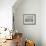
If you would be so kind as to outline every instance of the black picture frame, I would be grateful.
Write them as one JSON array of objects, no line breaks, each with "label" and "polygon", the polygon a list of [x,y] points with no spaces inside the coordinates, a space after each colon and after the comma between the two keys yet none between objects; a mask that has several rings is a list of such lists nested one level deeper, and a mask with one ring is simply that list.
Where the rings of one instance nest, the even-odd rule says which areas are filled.
[{"label": "black picture frame", "polygon": [[36,23],[36,14],[24,14],[23,17],[23,24],[26,25],[35,25]]}]

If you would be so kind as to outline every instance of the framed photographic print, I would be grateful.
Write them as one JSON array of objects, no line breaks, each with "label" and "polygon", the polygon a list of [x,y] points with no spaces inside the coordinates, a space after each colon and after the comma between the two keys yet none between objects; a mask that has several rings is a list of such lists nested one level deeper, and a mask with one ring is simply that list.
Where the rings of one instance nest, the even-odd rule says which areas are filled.
[{"label": "framed photographic print", "polygon": [[24,14],[23,17],[23,23],[26,25],[35,25],[36,23],[36,14]]}]

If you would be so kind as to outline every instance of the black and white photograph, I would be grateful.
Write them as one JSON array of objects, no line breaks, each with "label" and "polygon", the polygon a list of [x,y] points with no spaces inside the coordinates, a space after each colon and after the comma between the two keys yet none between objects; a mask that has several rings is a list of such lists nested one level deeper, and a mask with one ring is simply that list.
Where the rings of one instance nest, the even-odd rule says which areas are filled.
[{"label": "black and white photograph", "polygon": [[26,25],[35,25],[36,23],[36,14],[24,14],[23,19],[23,23]]}]

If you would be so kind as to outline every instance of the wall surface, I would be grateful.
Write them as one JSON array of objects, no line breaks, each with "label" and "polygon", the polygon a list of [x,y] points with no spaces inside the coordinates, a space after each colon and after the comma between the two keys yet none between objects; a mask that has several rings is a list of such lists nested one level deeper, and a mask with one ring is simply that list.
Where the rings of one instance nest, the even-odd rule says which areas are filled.
[{"label": "wall surface", "polygon": [[10,29],[12,28],[12,7],[16,1],[17,0],[0,0],[0,27],[6,27]]},{"label": "wall surface", "polygon": [[42,0],[41,3],[41,37],[42,39],[41,38],[42,42],[42,46],[46,46],[46,0]]},{"label": "wall surface", "polygon": [[[23,1],[16,9],[16,7],[13,9],[15,18],[15,28],[19,31],[17,32],[22,32],[25,39],[26,38],[31,39],[35,41],[36,46],[41,46],[41,14],[40,16],[41,8],[41,1],[39,0],[23,0]],[[25,14],[36,14],[36,25],[24,25],[23,22],[23,15]],[[16,6],[15,4],[14,6]]]}]

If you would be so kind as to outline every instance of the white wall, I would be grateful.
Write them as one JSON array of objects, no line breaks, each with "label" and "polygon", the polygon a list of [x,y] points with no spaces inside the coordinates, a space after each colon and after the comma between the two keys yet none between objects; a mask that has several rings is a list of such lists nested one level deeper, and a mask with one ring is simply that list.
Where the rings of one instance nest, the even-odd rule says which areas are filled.
[{"label": "white wall", "polygon": [[12,8],[13,4],[17,1],[15,0],[0,0],[0,27],[6,27],[10,29],[12,28]]},{"label": "white wall", "polygon": [[[40,44],[41,44],[41,26],[40,25],[41,25],[41,21],[40,18],[41,18],[40,11],[41,10],[41,1],[40,0],[23,0],[23,2],[17,8],[15,7],[13,10],[15,10],[14,15],[15,15],[15,27],[16,27],[16,29],[20,32],[22,32],[25,38],[27,37],[28,39],[31,39],[34,40],[36,44],[36,46],[41,46]],[[23,24],[23,14],[36,14],[36,25],[25,25]],[[16,8],[16,10],[15,9]],[[15,6],[15,5],[14,5]]]},{"label": "white wall", "polygon": [[41,3],[41,34],[42,42],[42,46],[46,46],[46,0],[42,0]]}]

